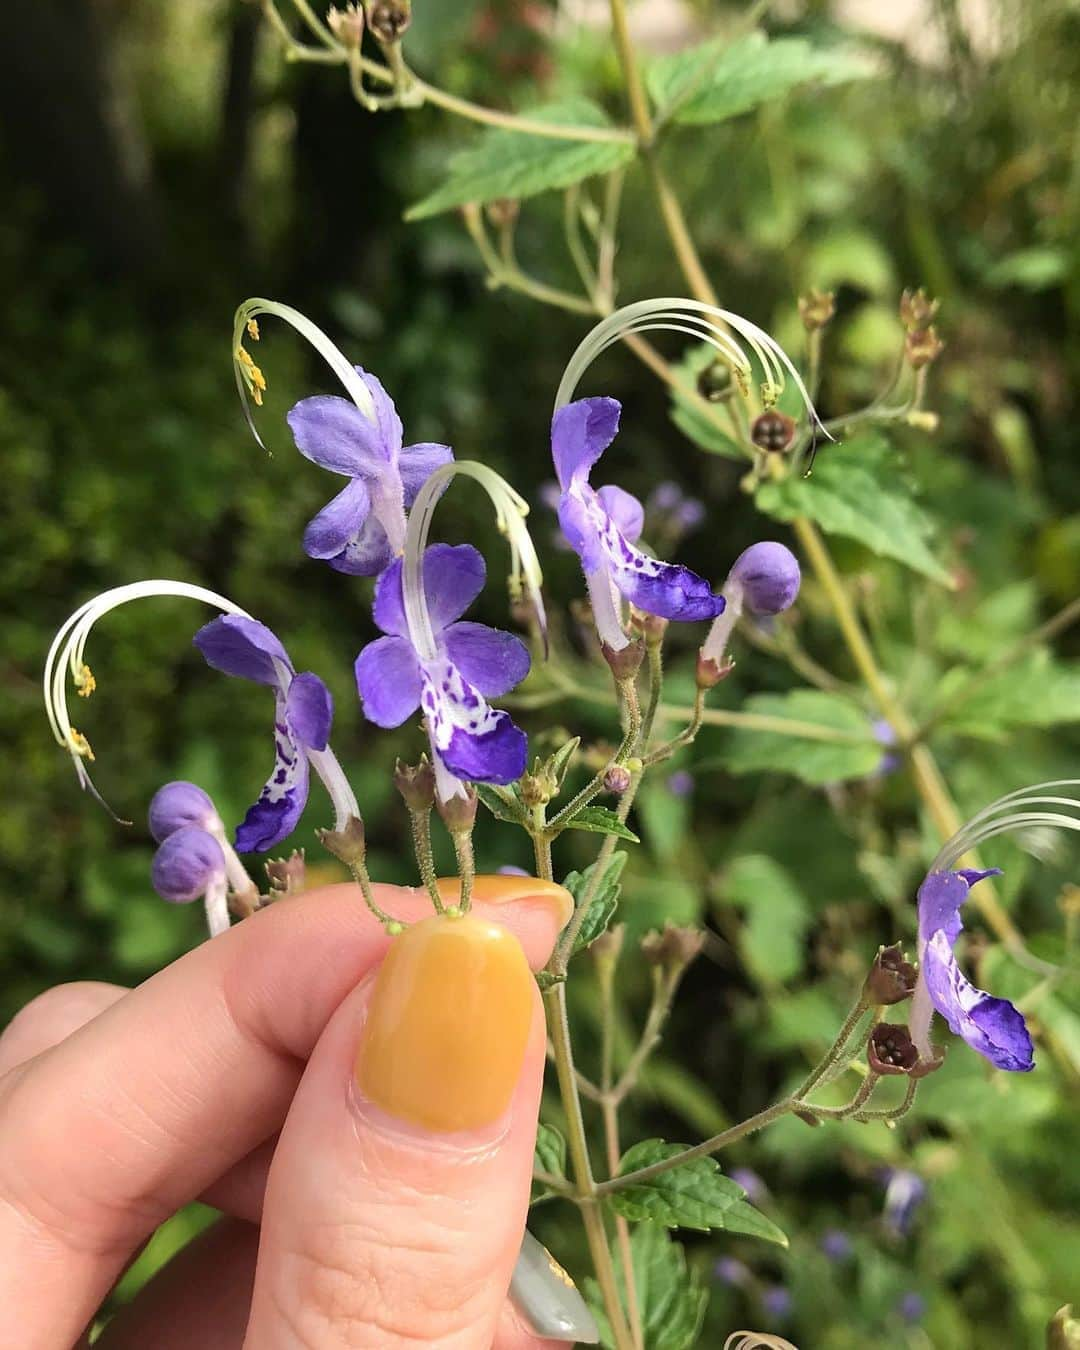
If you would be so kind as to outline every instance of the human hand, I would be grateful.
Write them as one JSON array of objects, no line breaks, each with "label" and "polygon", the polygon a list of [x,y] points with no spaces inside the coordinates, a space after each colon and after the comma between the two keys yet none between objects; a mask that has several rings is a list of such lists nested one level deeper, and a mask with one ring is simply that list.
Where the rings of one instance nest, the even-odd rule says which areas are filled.
[{"label": "human hand", "polygon": [[531,968],[544,965],[571,903],[563,888],[525,877],[479,878],[468,919],[432,918],[426,894],[377,886],[379,905],[413,926],[389,939],[351,886],[334,886],[277,903],[181,958],[134,990],[92,983],[58,986],[27,1005],[0,1038],[0,1307],[22,1350],[67,1350],[79,1340],[110,1288],[152,1231],[181,1206],[200,1197],[226,1216],[164,1268],[109,1324],[98,1346],[213,1350],[430,1346],[532,1350],[587,1333],[588,1316],[576,1295],[534,1258],[522,1308],[506,1297],[524,1229],[545,1050],[544,1020]]}]

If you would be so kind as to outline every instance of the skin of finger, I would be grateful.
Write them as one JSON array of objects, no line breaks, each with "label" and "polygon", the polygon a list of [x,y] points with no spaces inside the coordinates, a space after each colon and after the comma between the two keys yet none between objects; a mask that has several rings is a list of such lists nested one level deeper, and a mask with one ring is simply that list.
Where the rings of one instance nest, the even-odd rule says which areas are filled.
[{"label": "skin of finger", "polygon": [[546,1042],[542,1007],[536,989],[530,1034],[520,1077],[504,1123],[475,1146],[465,1147],[379,1118],[358,1102],[352,1086],[353,1068],[371,982],[345,1002],[320,1040],[292,1105],[269,1175],[252,1315],[244,1350],[292,1350],[317,1345],[323,1350],[390,1350],[424,1344],[443,1350],[487,1350],[493,1341],[525,1224]]},{"label": "skin of finger", "polygon": [[12,1069],[53,1047],[123,997],[129,990],[121,986],[102,982],[84,981],[61,985],[47,990],[32,1000],[19,1011],[0,1035],[0,1079]]},{"label": "skin of finger", "polygon": [[[74,1342],[135,1246],[174,1210],[198,1195],[281,1126],[305,1059],[341,999],[384,954],[389,939],[363,906],[355,887],[337,886],[278,903],[179,960],[44,1053],[0,1080],[0,1302],[20,1326],[24,1350]],[[485,906],[491,917],[515,927],[535,964],[547,957],[558,921],[549,904],[531,904],[525,895],[519,903]],[[412,890],[377,887],[380,904],[405,918],[429,912],[426,897]]]},{"label": "skin of finger", "polygon": [[[96,1345],[103,1350],[193,1350],[241,1350],[249,1313],[258,1245],[258,1229],[247,1223],[224,1219],[194,1239],[163,1268],[110,1322]],[[492,1350],[567,1350],[566,1343],[537,1338],[522,1322],[512,1304],[506,1300],[501,1310]]]}]

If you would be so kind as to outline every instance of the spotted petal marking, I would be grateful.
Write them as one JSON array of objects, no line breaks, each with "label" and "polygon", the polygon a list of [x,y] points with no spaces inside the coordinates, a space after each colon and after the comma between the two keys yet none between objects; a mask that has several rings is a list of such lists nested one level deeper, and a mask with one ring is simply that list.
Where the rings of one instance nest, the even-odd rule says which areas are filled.
[{"label": "spotted petal marking", "polygon": [[526,761],[526,737],[505,712],[493,709],[473,685],[467,682],[453,663],[443,655],[423,664],[421,703],[434,749],[452,773],[465,780],[501,784],[512,782],[524,772]]},{"label": "spotted petal marking", "polygon": [[239,852],[264,852],[276,846],[295,829],[307,801],[309,784],[309,766],[307,756],[295,738],[286,718],[284,698],[280,693],[276,700],[274,733],[275,737],[275,766],[257,801],[251,807],[236,832],[236,847]]}]

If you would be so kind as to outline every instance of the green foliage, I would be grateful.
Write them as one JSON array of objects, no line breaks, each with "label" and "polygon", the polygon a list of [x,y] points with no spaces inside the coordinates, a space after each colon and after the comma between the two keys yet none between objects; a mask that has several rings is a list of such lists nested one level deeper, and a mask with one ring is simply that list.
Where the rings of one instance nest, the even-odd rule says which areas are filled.
[{"label": "green foliage", "polygon": [[989,739],[1003,739],[1011,729],[1019,727],[1047,727],[1080,721],[1080,666],[1056,661],[1047,650],[1033,652],[1018,664],[981,678],[969,690],[965,687],[972,677],[972,671],[957,667],[947,672],[936,692],[936,701],[946,709],[942,725],[968,736]]},{"label": "green foliage", "polygon": [[[538,1125],[534,1154],[534,1168],[557,1177],[564,1177],[566,1168],[567,1146],[565,1138],[558,1129],[541,1121]],[[532,1188],[531,1203],[554,1193],[542,1181],[534,1181]]]},{"label": "green foliage", "polygon": [[[499,129],[485,133],[477,145],[456,154],[450,162],[448,181],[406,211],[406,219],[419,220],[470,203],[482,204],[502,199],[525,199],[550,190],[566,188],[594,176],[612,172],[633,158],[633,145],[617,141],[598,142],[548,138]],[[603,128],[611,125],[604,112],[586,99],[576,98],[526,111],[523,115],[538,121],[560,125]]]},{"label": "green foliage", "polygon": [[660,118],[686,125],[705,125],[721,122],[767,104],[807,84],[835,85],[870,76],[875,71],[865,55],[849,49],[817,49],[804,39],[788,38],[769,41],[763,33],[754,32],[732,43],[723,37],[651,63],[646,80]]},{"label": "green foliage", "polygon": [[[574,950],[578,951],[591,944],[609,925],[617,909],[621,888],[620,879],[628,857],[625,851],[615,851],[607,861],[577,935]],[[563,884],[573,895],[576,903],[580,903],[587,892],[592,886],[597,864],[593,862],[582,872],[573,871],[564,878]]]},{"label": "green foliage", "polygon": [[800,689],[783,695],[755,694],[743,702],[743,711],[791,722],[790,729],[762,730],[739,727],[733,730],[722,753],[724,763],[735,773],[775,772],[791,774],[814,786],[858,778],[872,772],[881,761],[882,748],[873,738],[869,718],[843,696],[816,690]]},{"label": "green foliage", "polygon": [[[636,1227],[631,1238],[632,1266],[646,1350],[686,1350],[695,1344],[702,1325],[708,1300],[708,1292],[696,1271],[689,1269],[682,1249],[659,1223],[643,1223]],[[590,1278],[585,1285],[585,1292],[601,1329],[602,1344],[610,1349],[614,1343],[595,1280]],[[625,1293],[621,1270],[616,1268],[616,1280],[625,1303]]]},{"label": "green foliage", "polygon": [[[787,1239],[780,1229],[747,1202],[744,1189],[723,1175],[715,1158],[698,1158],[659,1174],[648,1181],[627,1186],[611,1193],[608,1201],[615,1211],[631,1221],[656,1223],[669,1228],[683,1227],[705,1231],[720,1229],[787,1246]],[[622,1157],[619,1176],[673,1157],[685,1151],[686,1145],[670,1144],[658,1139],[646,1139],[631,1147]]]},{"label": "green foliage", "polygon": [[610,808],[599,806],[587,806],[578,811],[566,824],[565,828],[575,830],[612,835],[618,838],[634,843],[640,842],[638,836],[626,826]]},{"label": "green foliage", "polygon": [[865,433],[838,445],[822,446],[811,477],[790,477],[781,482],[763,482],[755,497],[762,512],[784,522],[805,516],[818,524],[826,534],[856,539],[881,557],[891,558],[944,585],[952,584],[948,573],[928,547],[934,533],[932,520],[914,499],[911,488],[896,468],[896,454],[887,440],[878,433]]},{"label": "green foliage", "polygon": [[526,819],[526,809],[515,789],[478,783],[473,785],[480,801],[495,818],[508,823],[519,824]]},{"label": "green foliage", "polygon": [[744,921],[739,932],[739,947],[744,962],[755,979],[766,987],[792,979],[803,970],[805,962],[804,941],[812,920],[809,902],[789,871],[769,856],[757,854],[737,856],[725,870],[721,892],[722,899],[744,911]]}]

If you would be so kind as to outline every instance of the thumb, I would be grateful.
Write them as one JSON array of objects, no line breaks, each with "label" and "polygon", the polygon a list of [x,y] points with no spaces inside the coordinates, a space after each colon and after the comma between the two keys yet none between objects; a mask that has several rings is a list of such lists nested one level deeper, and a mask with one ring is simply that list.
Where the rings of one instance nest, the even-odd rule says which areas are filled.
[{"label": "thumb", "polygon": [[[495,918],[498,906],[481,905],[482,917],[428,916],[394,939],[380,968],[343,1002],[314,1049],[284,1126],[269,1176],[251,1315],[245,1344],[249,1349],[435,1346],[465,1350],[490,1347],[522,1240],[545,1055],[545,1030],[538,990],[517,937]],[[548,916],[549,949],[566,914],[551,904],[550,887],[537,882],[536,908]]]}]

